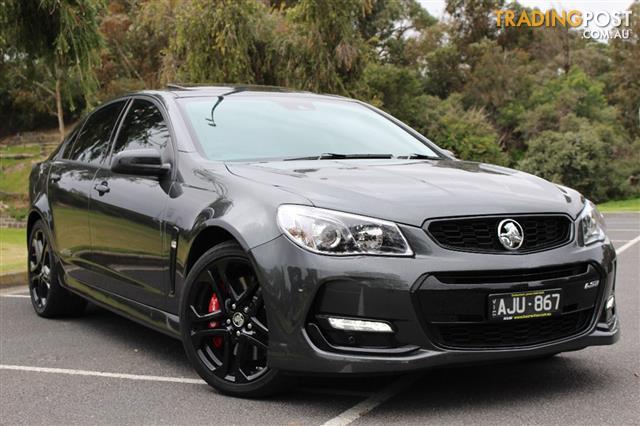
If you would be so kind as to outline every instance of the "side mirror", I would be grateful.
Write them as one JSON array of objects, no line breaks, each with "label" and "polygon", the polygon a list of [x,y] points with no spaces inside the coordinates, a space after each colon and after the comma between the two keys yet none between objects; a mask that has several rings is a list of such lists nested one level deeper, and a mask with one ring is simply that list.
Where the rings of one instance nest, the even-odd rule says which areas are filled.
[{"label": "side mirror", "polygon": [[139,149],[123,151],[117,154],[112,161],[111,170],[116,173],[136,175],[161,177],[167,174],[171,170],[171,165],[167,163],[163,163],[161,153],[155,149]]}]

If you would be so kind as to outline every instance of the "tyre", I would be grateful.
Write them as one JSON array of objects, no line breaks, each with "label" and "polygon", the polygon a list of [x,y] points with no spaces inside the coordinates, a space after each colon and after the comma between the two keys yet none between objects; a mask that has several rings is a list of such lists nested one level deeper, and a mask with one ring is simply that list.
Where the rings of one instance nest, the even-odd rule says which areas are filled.
[{"label": "tyre", "polygon": [[180,322],[183,345],[189,360],[200,376],[215,389],[225,394],[243,397],[263,397],[282,391],[289,379],[281,372],[267,366],[267,354],[269,333],[262,291],[250,259],[236,242],[222,243],[208,251],[196,262],[188,275],[181,302],[180,313]]},{"label": "tyre", "polygon": [[28,274],[30,298],[35,311],[41,317],[50,318],[64,316],[73,316],[81,314],[84,310],[87,304],[86,300],[72,293],[60,286],[60,271],[50,241],[50,233],[42,221],[38,220],[31,229],[28,242]]}]

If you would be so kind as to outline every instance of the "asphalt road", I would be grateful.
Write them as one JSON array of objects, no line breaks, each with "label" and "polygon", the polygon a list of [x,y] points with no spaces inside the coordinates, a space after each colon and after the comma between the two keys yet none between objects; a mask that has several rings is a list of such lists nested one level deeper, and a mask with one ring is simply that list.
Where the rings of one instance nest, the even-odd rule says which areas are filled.
[{"label": "asphalt road", "polygon": [[390,424],[640,424],[640,242],[628,243],[640,236],[640,214],[607,214],[610,236],[618,249],[624,248],[618,259],[617,303],[622,325],[622,338],[616,346],[590,348],[544,360],[474,367],[443,369],[405,376],[364,379],[306,379],[289,393],[267,400],[243,400],[219,395],[199,380],[188,364],[179,342],[98,308],[93,308],[82,318],[59,320],[42,320],[34,314],[25,290],[21,288],[0,291],[0,425],[27,424],[271,424]]}]

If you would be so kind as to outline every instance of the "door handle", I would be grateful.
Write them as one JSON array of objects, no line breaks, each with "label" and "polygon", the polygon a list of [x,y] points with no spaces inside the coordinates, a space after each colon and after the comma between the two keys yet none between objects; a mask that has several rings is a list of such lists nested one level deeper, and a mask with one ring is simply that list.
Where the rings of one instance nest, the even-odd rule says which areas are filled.
[{"label": "door handle", "polygon": [[103,182],[95,185],[94,188],[99,194],[101,196],[110,191],[110,189],[107,182],[105,181]]},{"label": "door handle", "polygon": [[61,174],[57,173],[51,173],[50,176],[49,176],[52,183],[55,183],[61,180]]}]

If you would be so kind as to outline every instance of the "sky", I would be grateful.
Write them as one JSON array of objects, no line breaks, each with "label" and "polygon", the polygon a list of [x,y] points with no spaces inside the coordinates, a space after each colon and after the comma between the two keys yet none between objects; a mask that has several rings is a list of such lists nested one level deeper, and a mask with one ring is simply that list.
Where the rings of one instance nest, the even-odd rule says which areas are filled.
[{"label": "sky", "polygon": [[[627,10],[633,2],[633,0],[547,0],[517,0],[523,6],[534,8],[536,7],[542,10],[553,8],[557,10],[579,10],[586,14],[587,11],[598,12],[615,12]],[[432,15],[438,18],[443,17],[445,5],[445,0],[417,0]]]}]

